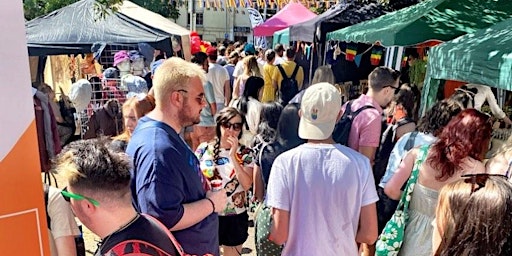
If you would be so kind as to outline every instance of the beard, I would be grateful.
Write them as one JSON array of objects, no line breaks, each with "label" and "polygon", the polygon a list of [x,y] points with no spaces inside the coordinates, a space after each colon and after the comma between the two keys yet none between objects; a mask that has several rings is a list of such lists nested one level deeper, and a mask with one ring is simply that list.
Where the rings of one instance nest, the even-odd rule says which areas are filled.
[{"label": "beard", "polygon": [[196,113],[192,113],[190,105],[186,103],[183,106],[182,110],[178,113],[178,118],[180,122],[181,125],[185,127],[188,126],[195,125],[200,123],[200,112]]}]

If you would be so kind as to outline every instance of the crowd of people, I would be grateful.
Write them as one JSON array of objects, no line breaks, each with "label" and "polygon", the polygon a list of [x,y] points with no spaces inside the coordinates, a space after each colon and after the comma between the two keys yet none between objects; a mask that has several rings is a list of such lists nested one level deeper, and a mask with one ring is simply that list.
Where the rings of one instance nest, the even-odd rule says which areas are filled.
[{"label": "crowd of people", "polygon": [[[512,140],[486,162],[492,130],[492,117],[471,106],[476,94],[463,87],[451,98],[436,102],[419,120],[415,120],[414,94],[410,86],[401,83],[401,72],[378,66],[368,75],[368,90],[354,98],[342,97],[342,88],[337,85],[330,66],[317,67],[310,86],[304,79],[303,69],[294,61],[295,50],[278,45],[272,50],[255,49],[252,44],[209,47],[205,52],[194,53],[190,62],[175,57],[154,61],[151,86],[147,94],[130,97],[124,101],[121,109],[124,129],[120,135],[71,142],[55,159],[54,169],[65,177],[67,183],[61,194],[80,221],[101,239],[96,255],[222,255],[242,255],[242,247],[248,237],[250,204],[254,204],[255,242],[257,255],[509,255],[512,251],[512,238],[508,229],[512,224],[512,186],[508,181],[510,175]],[[71,224],[65,236],[77,235],[76,227]],[[71,241],[55,243],[61,247],[75,247]],[[53,255],[72,255],[59,251]]]}]

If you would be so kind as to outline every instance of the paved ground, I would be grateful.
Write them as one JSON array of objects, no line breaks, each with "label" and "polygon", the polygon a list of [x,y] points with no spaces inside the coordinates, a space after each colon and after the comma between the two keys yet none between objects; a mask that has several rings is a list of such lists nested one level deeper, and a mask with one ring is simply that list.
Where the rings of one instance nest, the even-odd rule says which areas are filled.
[{"label": "paved ground", "polygon": [[[83,225],[83,230],[86,249],[86,256],[93,256],[94,253],[97,247],[97,244],[100,239],[90,231]],[[254,241],[254,228],[250,226],[249,231],[249,236],[247,240],[244,244],[244,249],[243,247],[242,255],[247,255],[254,256],[256,255]],[[58,187],[62,188],[66,185],[63,179],[57,175],[56,175]],[[56,185],[52,177],[52,181],[51,185],[54,186]],[[249,213],[250,219],[252,219],[253,215],[252,213]],[[43,180],[44,182],[44,176],[42,176]]]}]

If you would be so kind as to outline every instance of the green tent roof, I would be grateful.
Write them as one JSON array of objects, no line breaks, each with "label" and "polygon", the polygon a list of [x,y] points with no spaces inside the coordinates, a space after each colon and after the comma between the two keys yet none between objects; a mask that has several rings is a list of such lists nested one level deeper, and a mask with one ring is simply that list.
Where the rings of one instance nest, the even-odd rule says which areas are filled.
[{"label": "green tent roof", "polygon": [[273,48],[276,44],[289,45],[289,28],[287,28],[274,32],[273,37]]},{"label": "green tent roof", "polygon": [[436,80],[442,79],[447,80],[456,80],[471,83],[483,84],[502,89],[512,90],[512,19],[508,19],[489,28],[480,30],[472,34],[465,35],[430,49],[429,60],[427,66],[427,76],[425,81],[423,101],[426,107],[432,105],[436,98],[438,88]]},{"label": "green tent roof", "polygon": [[512,0],[427,0],[416,5],[392,12],[374,19],[332,32],[327,35],[327,40],[337,40],[353,42],[373,43],[379,41],[382,45],[389,46],[397,45],[400,46],[410,46],[433,40],[443,41],[447,41],[467,33],[472,33],[479,29],[486,28],[501,21],[512,17]]}]

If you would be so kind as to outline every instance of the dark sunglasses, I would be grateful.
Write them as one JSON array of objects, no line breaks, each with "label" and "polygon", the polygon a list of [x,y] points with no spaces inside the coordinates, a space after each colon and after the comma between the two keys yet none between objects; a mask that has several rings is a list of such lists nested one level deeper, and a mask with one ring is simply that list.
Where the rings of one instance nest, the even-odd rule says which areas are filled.
[{"label": "dark sunglasses", "polygon": [[225,123],[221,123],[221,126],[226,129],[231,129],[231,128],[236,131],[241,131],[243,126],[243,124],[241,123],[235,123],[223,122]]},{"label": "dark sunglasses", "polygon": [[389,87],[394,89],[394,94],[398,94],[400,91],[400,87],[396,87],[389,85],[382,87],[384,88]]},{"label": "dark sunglasses", "polygon": [[91,198],[86,197],[82,195],[73,193],[68,191],[66,186],[61,192],[62,195],[67,202],[70,202],[71,197],[72,198],[76,200],[87,200],[96,206],[99,206],[99,202]]},{"label": "dark sunglasses", "polygon": [[478,173],[476,174],[469,174],[463,175],[460,177],[464,178],[464,182],[472,185],[471,188],[471,193],[473,193],[484,187],[489,177],[500,177],[505,179],[505,180],[509,178],[506,175],[498,174]]}]

